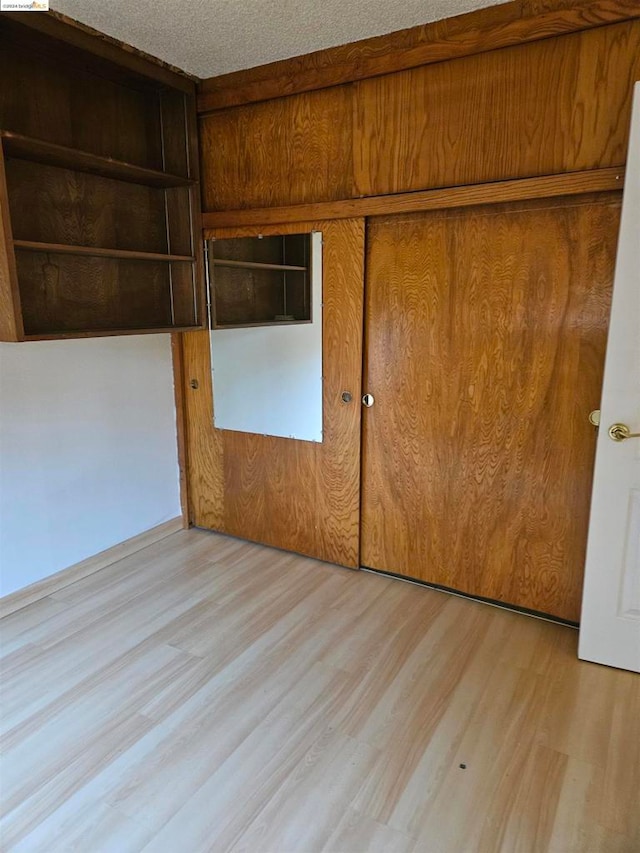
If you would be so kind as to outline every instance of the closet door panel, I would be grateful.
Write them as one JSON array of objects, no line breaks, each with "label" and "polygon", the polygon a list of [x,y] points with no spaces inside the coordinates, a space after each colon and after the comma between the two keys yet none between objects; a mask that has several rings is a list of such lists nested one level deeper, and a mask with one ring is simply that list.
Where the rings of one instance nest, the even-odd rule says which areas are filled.
[{"label": "closet door panel", "polygon": [[[209,333],[188,333],[183,336],[186,401],[186,428],[191,521],[196,525],[352,567],[359,566],[359,531],[361,414],[359,400],[361,392],[364,259],[364,220],[357,219],[238,230],[215,234],[218,238],[322,231],[323,239],[323,441],[315,442],[218,429],[213,425],[214,389],[212,385]],[[341,395],[348,390],[352,396],[351,402],[344,402]]]},{"label": "closet door panel", "polygon": [[368,231],[365,379],[363,389],[376,399],[363,419],[362,564],[570,620],[578,620],[596,435],[587,415],[599,405],[619,214],[617,193],[587,199],[534,202],[371,220]]}]

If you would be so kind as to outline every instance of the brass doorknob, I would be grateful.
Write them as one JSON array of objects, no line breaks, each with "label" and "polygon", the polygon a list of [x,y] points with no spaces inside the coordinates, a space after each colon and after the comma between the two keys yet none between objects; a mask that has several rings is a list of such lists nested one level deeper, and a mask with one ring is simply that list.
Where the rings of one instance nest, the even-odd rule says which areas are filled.
[{"label": "brass doorknob", "polygon": [[620,442],[633,437],[640,437],[640,433],[631,433],[629,428],[627,425],[620,423],[615,423],[609,428],[608,433],[611,439],[617,442]]}]

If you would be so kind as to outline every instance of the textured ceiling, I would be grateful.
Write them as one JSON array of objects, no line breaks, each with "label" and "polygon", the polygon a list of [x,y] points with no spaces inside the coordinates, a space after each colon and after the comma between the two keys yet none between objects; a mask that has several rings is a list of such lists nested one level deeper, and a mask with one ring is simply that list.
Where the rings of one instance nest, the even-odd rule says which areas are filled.
[{"label": "textured ceiling", "polygon": [[496,4],[500,0],[102,0],[53,0],[52,8],[200,77],[214,76],[422,24]]}]

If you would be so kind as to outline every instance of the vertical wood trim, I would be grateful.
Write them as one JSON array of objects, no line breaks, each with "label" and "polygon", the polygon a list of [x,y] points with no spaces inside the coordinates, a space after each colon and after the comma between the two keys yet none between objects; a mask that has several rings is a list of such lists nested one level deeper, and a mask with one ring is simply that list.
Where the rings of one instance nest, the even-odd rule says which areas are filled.
[{"label": "vertical wood trim", "polygon": [[207,328],[207,319],[204,274],[204,257],[202,235],[202,196],[200,178],[200,159],[199,138],[195,95],[191,94],[184,97],[188,169],[189,177],[195,182],[190,189],[190,203],[192,251],[195,261],[193,268],[193,285],[195,289],[194,297],[197,310],[197,321],[200,328]]},{"label": "vertical wood trim", "polygon": [[19,293],[9,207],[3,149],[0,143],[0,341],[16,342],[24,339],[24,330],[21,317],[20,297]]},{"label": "vertical wood trim", "polygon": [[171,335],[172,362],[174,385],[174,395],[176,414],[176,426],[179,470],[180,494],[183,528],[189,528],[191,521],[189,498],[189,487],[187,471],[186,411],[183,334],[175,333]]}]

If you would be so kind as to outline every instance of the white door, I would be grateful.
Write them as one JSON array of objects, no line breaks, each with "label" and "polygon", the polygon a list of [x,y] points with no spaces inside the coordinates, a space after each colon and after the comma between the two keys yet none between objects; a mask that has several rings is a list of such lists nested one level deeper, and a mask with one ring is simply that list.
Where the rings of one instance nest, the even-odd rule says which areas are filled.
[{"label": "white door", "polygon": [[635,84],[632,122],[606,359],[588,541],[579,646],[579,657],[586,660],[640,672],[640,436],[634,435],[640,432],[640,83]]}]

